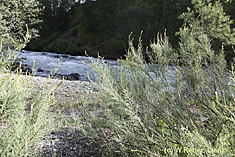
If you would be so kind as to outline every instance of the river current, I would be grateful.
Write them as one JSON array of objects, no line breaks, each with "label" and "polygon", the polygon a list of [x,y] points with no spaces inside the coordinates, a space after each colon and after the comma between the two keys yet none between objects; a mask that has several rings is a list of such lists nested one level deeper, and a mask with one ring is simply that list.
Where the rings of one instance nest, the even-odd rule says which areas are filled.
[{"label": "river current", "polygon": [[[33,64],[33,62],[35,62],[34,67],[35,75],[37,76],[41,76],[45,77],[49,76],[49,74],[57,68],[57,62],[59,59],[59,64],[57,73],[61,74],[62,75],[68,75],[73,73],[77,73],[80,74],[80,80],[83,81],[88,81],[87,75],[89,72],[89,77],[91,80],[95,80],[95,77],[90,66],[89,66],[91,63],[91,59],[96,59],[94,58],[83,56],[73,56],[66,54],[59,54],[47,52],[37,52],[22,50],[17,57],[22,63],[23,66],[30,68],[32,68]],[[117,62],[114,60],[105,60],[105,62],[111,66],[116,67],[117,67]]]}]

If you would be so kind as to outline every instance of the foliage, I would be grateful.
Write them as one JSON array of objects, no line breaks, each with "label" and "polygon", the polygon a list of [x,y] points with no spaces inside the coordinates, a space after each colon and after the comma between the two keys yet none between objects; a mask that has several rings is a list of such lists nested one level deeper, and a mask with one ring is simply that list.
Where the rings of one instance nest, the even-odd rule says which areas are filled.
[{"label": "foliage", "polygon": [[[187,16],[189,24],[193,19],[200,18],[198,25],[204,25],[204,31],[209,31],[213,38],[213,47],[216,46],[216,50],[220,50],[221,42],[226,42],[231,45],[233,36],[228,36],[229,32],[233,32],[234,24],[229,28],[227,23],[231,23],[227,16],[221,14],[224,10],[234,21],[234,8],[235,0],[227,4],[224,0],[222,5],[217,3],[219,2],[202,0],[197,2],[198,4],[193,8],[190,0],[150,0],[146,1],[142,0],[119,0],[111,1],[107,0],[91,1],[81,4],[72,0],[55,0],[51,1],[45,0],[37,0],[39,7],[44,8],[43,13],[40,17],[43,21],[40,25],[40,40],[33,40],[26,49],[41,51],[57,51],[58,48],[52,46],[57,38],[62,38],[65,43],[71,40],[76,40],[82,45],[75,45],[74,50],[81,50],[85,47],[89,55],[94,55],[98,52],[103,56],[115,56],[113,58],[124,55],[128,46],[126,35],[133,32],[133,38],[138,38],[139,32],[144,31],[142,36],[143,42],[143,46],[147,46],[150,40],[154,40],[158,32],[163,33],[166,28],[171,43],[174,48],[177,48],[179,39],[175,35],[184,21],[177,19],[182,13],[187,11],[187,7],[192,8],[182,16]],[[229,47],[225,47],[227,60],[234,56],[231,47]],[[70,53],[79,55],[84,52],[71,52],[67,46],[65,50],[59,49],[57,53]],[[207,11],[212,8],[218,12],[217,14]],[[218,24],[222,27],[215,30],[207,28],[215,28]],[[224,38],[222,41],[216,40],[219,36]],[[139,43],[134,41],[134,46]],[[59,36],[52,36],[56,33]],[[197,14],[200,10],[201,15]],[[206,13],[210,16],[205,16]],[[208,2],[211,4],[207,6]]]},{"label": "foliage", "polygon": [[[186,26],[186,24],[179,30],[180,40],[180,47],[178,52],[174,50],[170,44],[166,35],[159,35],[155,42],[151,44],[149,49],[144,50],[141,39],[137,48],[133,45],[133,41],[130,37],[128,53],[125,60],[120,60],[118,69],[111,68],[102,60],[93,61],[92,67],[97,76],[98,82],[98,86],[101,90],[100,95],[100,109],[103,113],[101,116],[89,111],[89,107],[85,108],[81,120],[86,123],[82,123],[83,131],[86,136],[91,137],[103,144],[105,150],[104,155],[141,156],[160,156],[164,155],[187,156],[233,156],[235,152],[234,134],[235,130],[235,116],[234,109],[235,99],[234,95],[235,91],[235,85],[234,64],[231,65],[231,70],[228,69],[224,56],[223,47],[220,52],[216,52],[211,45],[211,37],[208,31],[202,31],[204,27],[198,24],[201,19],[195,19],[194,24]],[[147,63],[144,58],[145,52],[147,55],[149,63]]]},{"label": "foliage", "polygon": [[46,137],[55,126],[53,122],[54,120],[54,116],[48,112],[49,108],[54,102],[52,98],[47,95],[37,94],[37,100],[30,102],[28,100],[30,94],[27,88],[29,85],[27,84],[25,79],[22,79],[19,74],[15,75],[11,74],[7,74],[0,77],[1,85],[1,97],[0,95],[1,103],[1,123],[0,152],[1,156],[23,156],[36,155],[38,147],[41,143],[42,139]]},{"label": "foliage", "polygon": [[[231,16],[231,20],[232,18],[234,22],[235,16],[235,8],[234,10],[235,5],[235,1],[231,1],[230,3],[223,3],[224,9],[224,10],[226,13],[227,14]],[[235,28],[235,24],[233,21],[232,28]]]},{"label": "foliage", "polygon": [[29,156],[34,155],[38,152],[38,147],[42,140],[46,138],[46,137],[55,126],[55,118],[53,114],[49,112],[49,107],[55,103],[54,99],[50,94],[51,90],[45,91],[45,94],[39,93],[33,96],[29,89],[33,88],[33,85],[28,83],[28,79],[30,79],[30,76],[24,77],[20,75],[20,70],[16,70],[17,74],[9,73],[9,66],[6,67],[5,65],[9,65],[9,59],[13,58],[1,58],[0,63],[1,67],[0,76],[0,122],[1,126],[0,131],[0,156]]},{"label": "foliage", "polygon": [[31,29],[30,34],[27,25],[27,23],[30,29],[33,25],[38,23],[40,21],[36,18],[39,11],[36,7],[35,1],[29,0],[1,0],[0,5],[0,54],[0,118],[0,156],[35,156],[41,143],[55,126],[55,116],[48,110],[55,102],[54,98],[50,94],[52,89],[45,89],[44,93],[39,93],[33,94],[31,90],[35,85],[29,83],[28,79],[33,76],[22,76],[21,73],[20,67],[15,70],[11,68],[16,56],[22,48],[26,45],[30,38],[37,35],[37,30]]},{"label": "foliage", "polygon": [[[180,16],[181,20],[182,18],[186,24],[190,26],[193,25],[195,29],[198,28],[201,28],[194,32],[199,33],[204,33],[208,35],[208,36],[212,41],[212,45],[215,51],[217,51],[220,49],[221,45],[225,46],[230,45],[230,47],[235,44],[235,31],[231,27],[233,22],[228,15],[225,14],[224,11],[223,7],[220,1],[216,1],[212,2],[211,0],[207,1],[203,0],[193,0],[192,3],[194,5],[194,9],[192,10],[188,7],[188,12],[184,13]],[[226,54],[224,55],[229,55],[229,57],[234,57],[235,55],[233,51],[228,51],[226,52],[231,54]]]},{"label": "foliage", "polygon": [[[172,36],[171,40],[173,40],[177,45],[177,39],[173,36],[183,22],[177,19],[182,12],[186,11],[186,7],[190,5],[190,0],[150,0],[146,1],[140,0],[124,0],[126,1],[118,0],[112,1],[108,0],[88,1],[82,4],[78,3],[74,3],[74,1],[63,0],[63,4],[58,0],[48,1],[42,0],[38,0],[39,4],[46,7],[43,11],[41,28],[40,32],[41,38],[35,42],[34,41],[26,48],[33,50],[51,51],[50,46],[55,42],[56,38],[61,38],[68,41],[73,40],[77,40],[83,45],[76,45],[77,49],[82,49],[78,47],[86,47],[89,55],[98,52],[103,55],[116,56],[120,56],[124,54],[128,45],[126,35],[133,31],[133,37],[138,37],[139,32],[143,30],[145,32],[143,36],[144,41],[143,45],[147,45],[149,41],[155,38],[157,32],[162,32],[166,29],[168,30],[168,34]],[[46,42],[42,47],[40,43],[44,43],[55,32],[60,35]],[[59,49],[59,53],[63,52],[74,53],[69,51],[69,46],[65,50]],[[79,54],[82,52],[77,52],[74,54]],[[53,51],[58,48],[54,47]]]},{"label": "foliage", "polygon": [[26,26],[27,24],[30,29],[30,33],[29,31],[30,38],[34,38],[38,35],[38,31],[32,27],[41,21],[37,18],[40,11],[37,7],[37,3],[35,1],[31,0],[1,0],[0,5],[0,39],[4,38],[4,42],[3,45],[5,49],[10,48],[15,48],[24,43],[25,39],[23,38],[27,31]]}]

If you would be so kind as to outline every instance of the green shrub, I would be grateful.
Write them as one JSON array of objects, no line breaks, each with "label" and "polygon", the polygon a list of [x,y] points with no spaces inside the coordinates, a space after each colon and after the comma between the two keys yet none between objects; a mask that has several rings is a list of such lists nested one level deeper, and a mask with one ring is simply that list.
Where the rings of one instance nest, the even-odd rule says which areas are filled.
[{"label": "green shrub", "polygon": [[125,60],[120,60],[118,69],[114,69],[110,67],[100,58],[96,61],[92,61],[92,68],[97,75],[98,85],[100,89],[100,109],[104,114],[97,116],[96,112],[90,112],[89,106],[84,106],[81,120],[85,122],[81,125],[85,135],[94,139],[100,142],[104,149],[104,155],[111,156],[121,155],[124,156],[161,156],[165,155],[188,156],[233,156],[235,153],[235,120],[235,99],[234,95],[235,91],[235,77],[233,65],[230,71],[228,67],[224,57],[224,52],[223,47],[220,52],[215,52],[211,45],[211,39],[206,31],[197,31],[204,29],[199,25],[192,25],[182,27],[179,32],[180,38],[180,47],[179,51],[175,51],[169,43],[166,35],[159,35],[146,51],[143,50],[141,38],[137,49],[133,45],[132,39],[129,40],[129,48]]},{"label": "green shrub", "polygon": [[235,45],[235,29],[231,27],[233,22],[234,21],[230,19],[230,16],[226,15],[224,12],[223,6],[221,2],[217,0],[216,1],[208,0],[209,1],[203,0],[192,0],[192,3],[194,7],[193,9],[188,8],[188,12],[184,13],[180,16],[180,19],[183,19],[185,23],[189,26],[194,24],[194,28],[198,30],[195,32],[202,33],[206,33],[208,37],[212,40],[211,44],[214,50],[218,50],[220,49],[222,44],[224,45],[226,50],[227,50],[225,54],[227,61],[232,61],[231,58],[235,56],[234,51],[232,51],[231,45]]},{"label": "green shrub", "polygon": [[55,117],[49,110],[50,106],[54,104],[54,100],[50,90],[45,89],[44,94],[40,93],[33,95],[30,90],[34,85],[29,83],[28,79],[32,76],[23,77],[25,76],[20,75],[21,71],[19,68],[11,72],[13,63],[20,50],[25,47],[30,38],[37,36],[37,30],[33,29],[28,30],[27,23],[30,27],[40,22],[37,18],[39,10],[36,6],[36,1],[28,0],[1,0],[0,11],[0,54],[1,52],[0,61],[0,156],[35,156],[38,150],[38,146],[46,137],[55,125]]},{"label": "green shrub", "polygon": [[34,38],[38,36],[38,30],[35,29],[35,25],[39,23],[40,21],[38,18],[39,12],[40,14],[40,10],[37,6],[37,2],[32,0],[1,0],[0,3],[0,39],[4,38],[4,43],[5,49],[11,48],[15,48],[23,44],[25,40],[24,41],[24,36],[27,32],[26,25],[28,25],[30,29],[29,36],[30,34],[29,38]]},{"label": "green shrub", "polygon": [[[16,74],[10,73],[12,63],[9,61],[13,61],[16,53],[10,50],[2,52],[0,47],[1,56],[0,63],[0,114],[0,156],[28,156],[37,155],[38,147],[42,140],[46,138],[46,137],[55,126],[55,117],[49,110],[50,106],[56,102],[50,94],[52,90],[46,90],[45,88],[44,94],[40,93],[33,95],[30,91],[34,84],[29,84],[25,77],[21,75],[19,69],[15,70]],[[27,76],[29,80],[30,76]]]},{"label": "green shrub", "polygon": [[8,73],[4,74],[1,73],[0,80],[0,116],[1,127],[0,132],[0,156],[26,156],[33,155],[37,152],[38,146],[41,142],[50,132],[54,127],[54,122],[55,118],[49,111],[49,107],[54,104],[54,100],[47,94],[44,95],[38,94],[35,101],[29,101],[30,96],[29,87],[30,86],[27,82],[21,75],[17,74],[12,74]]},{"label": "green shrub", "polygon": [[[137,50],[133,47],[131,40],[129,50],[125,60],[121,62],[118,69],[111,69],[105,62],[93,61],[92,67],[99,75],[99,86],[101,90],[101,109],[105,116],[99,117],[89,112],[82,112],[85,121],[84,132],[87,136],[91,136],[101,140],[109,150],[107,150],[109,154],[115,150],[124,155],[140,156],[144,155],[148,156],[165,155],[169,152],[180,155],[200,155],[204,154],[217,156],[230,155],[234,154],[234,121],[234,108],[235,100],[233,95],[235,91],[234,83],[235,75],[231,75],[232,71],[225,69],[226,64],[222,53],[217,55],[210,48],[209,40],[203,35],[199,45],[194,38],[191,50],[197,49],[198,54],[192,57],[192,54],[185,51],[184,57],[180,61],[176,59],[169,57],[174,52],[168,44],[166,39],[158,39],[156,43],[151,44],[151,48],[148,52],[150,55],[151,64],[147,64],[143,59],[141,43]],[[185,60],[186,66],[178,66]],[[168,66],[169,62],[176,64],[173,66]],[[182,46],[182,53],[186,48]],[[185,133],[185,128],[189,129]],[[179,55],[175,52],[174,56]],[[187,151],[179,151],[179,149]],[[201,142],[204,144],[202,147]],[[182,36],[182,42],[184,37]]]}]

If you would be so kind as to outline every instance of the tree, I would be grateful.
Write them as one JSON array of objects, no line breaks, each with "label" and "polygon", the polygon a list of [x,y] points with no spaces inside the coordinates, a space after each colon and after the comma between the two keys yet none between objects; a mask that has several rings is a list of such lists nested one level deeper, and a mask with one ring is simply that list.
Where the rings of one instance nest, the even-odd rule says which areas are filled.
[{"label": "tree", "polygon": [[199,34],[207,34],[209,38],[213,39],[212,45],[215,50],[218,51],[221,47],[223,45],[227,46],[230,45],[234,45],[235,43],[235,31],[230,27],[233,22],[228,15],[225,14],[224,11],[222,4],[218,1],[213,2],[210,0],[192,0],[192,4],[194,5],[194,9],[192,11],[189,7],[187,12],[183,14],[182,14],[180,18],[183,19],[186,25],[191,27],[192,25],[195,29],[199,29],[196,32]]},{"label": "tree", "polygon": [[41,11],[37,8],[37,4],[36,1],[30,0],[1,0],[0,5],[0,38],[4,38],[4,42],[3,44],[5,48],[12,48],[16,47],[24,42],[24,37],[27,31],[26,27],[30,28],[29,36],[30,38],[34,38],[38,36],[38,30],[34,29],[34,25],[40,22],[41,21],[37,18],[40,12]]}]

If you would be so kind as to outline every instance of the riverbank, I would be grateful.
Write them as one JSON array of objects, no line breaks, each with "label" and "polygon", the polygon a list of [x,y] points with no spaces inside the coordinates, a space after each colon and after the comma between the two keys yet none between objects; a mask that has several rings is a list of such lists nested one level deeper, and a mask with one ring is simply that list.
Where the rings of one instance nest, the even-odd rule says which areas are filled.
[{"label": "riverbank", "polygon": [[[34,95],[40,92],[45,92],[49,90],[51,90],[50,94],[54,96],[58,105],[76,103],[85,98],[88,98],[92,100],[96,99],[97,97],[98,88],[92,83],[87,81],[78,81],[80,80],[73,81],[50,78],[49,78],[37,76],[25,75],[20,75],[21,78],[26,80],[29,85],[31,93]],[[3,73],[0,73],[0,77],[3,77],[7,74]],[[12,74],[13,78],[15,74]]]},{"label": "riverbank", "polygon": [[36,93],[37,92],[43,92],[43,90],[48,89],[55,89],[50,93],[53,94],[56,100],[57,104],[61,105],[64,104],[73,103],[77,103],[81,100],[85,98],[94,99],[96,99],[98,89],[95,85],[90,82],[86,81],[72,81],[66,80],[54,79],[37,76],[31,77],[33,76],[26,76],[22,75],[22,77],[26,77],[24,78],[29,81],[29,83],[33,85],[33,87],[32,92]]}]

